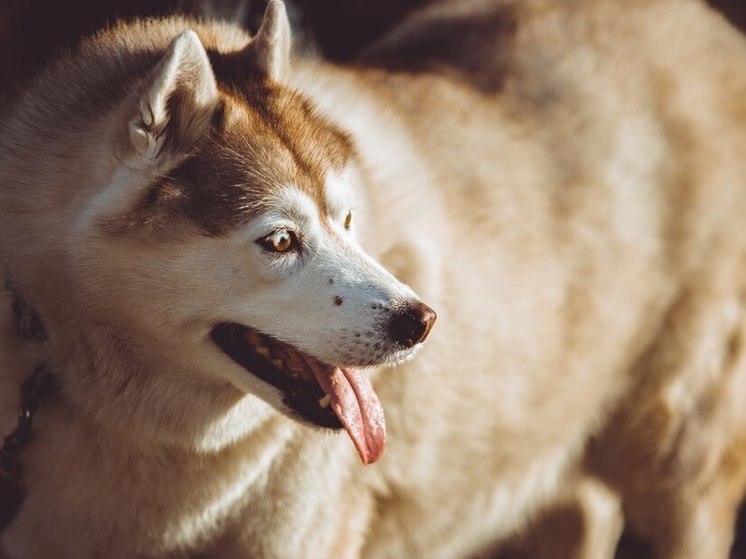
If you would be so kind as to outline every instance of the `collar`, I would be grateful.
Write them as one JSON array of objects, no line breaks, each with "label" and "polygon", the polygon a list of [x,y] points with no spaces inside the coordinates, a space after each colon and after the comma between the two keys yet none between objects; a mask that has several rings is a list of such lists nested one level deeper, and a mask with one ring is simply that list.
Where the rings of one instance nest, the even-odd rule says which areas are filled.
[{"label": "collar", "polygon": [[4,530],[14,518],[23,500],[24,494],[22,479],[22,470],[20,462],[20,453],[33,439],[32,425],[35,413],[42,398],[57,391],[58,387],[54,376],[44,364],[35,369],[33,373],[27,377],[21,385],[20,406],[15,429],[4,438],[0,454],[0,533]]}]

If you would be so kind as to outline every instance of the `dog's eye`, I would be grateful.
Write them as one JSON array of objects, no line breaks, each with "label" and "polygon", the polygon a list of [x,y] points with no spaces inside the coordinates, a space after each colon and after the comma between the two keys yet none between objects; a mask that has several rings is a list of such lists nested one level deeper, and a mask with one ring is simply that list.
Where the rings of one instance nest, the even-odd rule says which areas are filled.
[{"label": "dog's eye", "polygon": [[284,253],[292,249],[298,248],[298,238],[294,232],[283,228],[284,229],[279,229],[268,236],[258,239],[257,242],[266,252]]},{"label": "dog's eye", "polygon": [[351,226],[352,217],[352,213],[350,212],[347,213],[344,224],[344,228],[347,230],[349,230]]}]

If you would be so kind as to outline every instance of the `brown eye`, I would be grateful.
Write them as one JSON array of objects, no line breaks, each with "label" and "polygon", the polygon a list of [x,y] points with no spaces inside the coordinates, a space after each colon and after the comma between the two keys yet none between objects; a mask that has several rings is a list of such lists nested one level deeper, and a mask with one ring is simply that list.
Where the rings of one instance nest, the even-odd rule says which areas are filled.
[{"label": "brown eye", "polygon": [[277,252],[284,252],[290,249],[292,245],[292,237],[290,233],[286,231],[282,231],[284,232],[279,232],[273,235],[272,238],[273,249]]},{"label": "brown eye", "polygon": [[265,237],[260,239],[256,242],[261,245],[263,249],[269,252],[284,253],[296,247],[298,242],[295,233],[286,229],[280,229]]},{"label": "brown eye", "polygon": [[348,230],[350,229],[352,218],[352,213],[350,212],[349,211],[345,219],[344,226],[345,229]]}]

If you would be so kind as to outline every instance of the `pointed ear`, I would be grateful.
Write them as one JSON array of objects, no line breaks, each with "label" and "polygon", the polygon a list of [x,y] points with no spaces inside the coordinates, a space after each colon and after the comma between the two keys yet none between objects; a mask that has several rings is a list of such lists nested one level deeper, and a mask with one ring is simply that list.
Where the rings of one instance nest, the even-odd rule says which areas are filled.
[{"label": "pointed ear", "polygon": [[206,51],[195,32],[187,29],[171,42],[164,56],[151,73],[137,102],[136,113],[129,124],[129,139],[135,158],[145,165],[154,163],[167,148],[187,147],[208,129],[218,100],[216,81]]},{"label": "pointed ear", "polygon": [[261,25],[256,35],[244,50],[245,55],[250,58],[255,67],[273,81],[281,81],[286,75],[289,68],[289,64],[291,41],[291,32],[287,12],[283,0],[270,0],[265,11]]}]

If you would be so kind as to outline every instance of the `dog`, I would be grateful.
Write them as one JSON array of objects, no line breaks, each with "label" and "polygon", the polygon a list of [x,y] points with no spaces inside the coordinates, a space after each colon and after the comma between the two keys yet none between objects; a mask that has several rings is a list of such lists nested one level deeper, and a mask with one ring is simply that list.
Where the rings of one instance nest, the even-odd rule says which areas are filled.
[{"label": "dog", "polygon": [[[416,11],[349,66],[290,58],[290,29],[282,2],[272,0],[254,37],[231,25],[177,17],[116,24],[57,56],[0,120],[0,252],[6,289],[0,335],[0,433],[12,433],[21,404],[19,388],[36,368],[48,369],[56,387],[33,412],[33,436],[17,454],[23,499],[0,539],[9,558],[159,557],[262,558],[490,557],[522,529],[550,556],[612,557],[622,525],[650,540],[657,558],[726,558],[745,481],[746,389],[745,339],[746,45],[737,31],[697,0],[441,1]],[[588,517],[585,541],[555,548],[538,520],[569,501]]]}]

